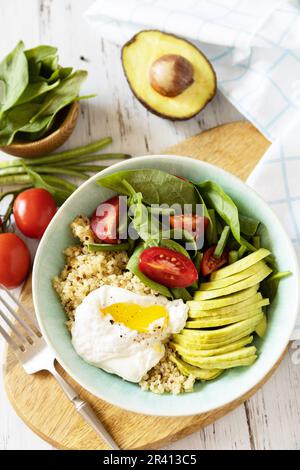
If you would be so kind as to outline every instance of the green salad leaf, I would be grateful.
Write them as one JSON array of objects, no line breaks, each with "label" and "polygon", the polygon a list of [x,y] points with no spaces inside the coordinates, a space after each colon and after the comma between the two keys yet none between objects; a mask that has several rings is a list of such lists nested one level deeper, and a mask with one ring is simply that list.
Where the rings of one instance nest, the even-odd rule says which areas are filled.
[{"label": "green salad leaf", "polygon": [[218,184],[212,181],[207,181],[202,183],[197,183],[197,186],[204,200],[209,208],[213,208],[225,222],[229,226],[234,237],[240,243],[240,230],[239,213],[237,207],[233,201],[224,191]]},{"label": "green salad leaf", "polygon": [[242,233],[247,236],[254,236],[256,233],[261,222],[253,218],[239,214],[240,228],[241,233]]},{"label": "green salad leaf", "polygon": [[137,246],[129,260],[127,265],[127,269],[137,276],[144,284],[153,290],[168,298],[172,298],[172,294],[168,288],[150,279],[142,273],[139,269],[139,257],[145,248],[143,244]]},{"label": "green salad leaf", "polygon": [[108,188],[113,190],[120,194],[130,195],[127,188],[123,184],[124,179],[133,187],[136,192],[141,192],[144,200],[147,204],[166,204],[170,206],[174,204],[179,204],[182,206],[185,204],[196,204],[198,200],[197,192],[193,184],[178,178],[163,171],[155,169],[145,169],[121,171],[101,178],[97,182],[100,186]]},{"label": "green salad leaf", "polygon": [[[10,145],[15,138],[20,137],[24,140],[35,140],[41,138],[51,127],[58,112],[63,108],[78,100],[80,88],[87,75],[87,71],[81,70],[73,72],[71,67],[59,67],[57,48],[46,45],[42,45],[25,51],[24,43],[20,41],[14,49],[4,59],[0,64],[0,145]],[[88,97],[80,97],[83,99]]]},{"label": "green salad leaf", "polygon": [[13,140],[17,132],[21,130],[40,109],[40,105],[33,103],[25,103],[8,110],[5,114],[0,121],[0,145],[9,145]]},{"label": "green salad leaf", "polygon": [[24,44],[21,40],[9,55],[8,54],[0,64],[0,115],[9,109],[15,104],[25,89],[28,83],[28,67],[26,57],[24,53]]}]

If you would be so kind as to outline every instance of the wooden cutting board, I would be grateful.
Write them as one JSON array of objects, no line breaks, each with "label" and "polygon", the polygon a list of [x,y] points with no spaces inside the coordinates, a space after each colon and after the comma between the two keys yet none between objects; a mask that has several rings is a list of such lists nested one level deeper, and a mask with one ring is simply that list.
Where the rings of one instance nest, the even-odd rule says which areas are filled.
[{"label": "wooden cutting board", "polygon": [[[91,428],[83,422],[50,374],[43,372],[28,377],[16,360],[12,352],[8,347],[4,365],[4,377],[7,394],[17,413],[32,430],[56,448],[63,449],[105,449],[106,447],[97,437]],[[89,401],[98,416],[122,449],[149,449],[158,448],[187,435],[215,421],[238,406],[254,394],[274,372],[280,362],[279,360],[275,367],[260,383],[244,396],[226,406],[204,414],[180,418],[167,418],[151,417],[127,412],[104,402],[85,391],[61,370],[62,374],[67,378],[85,400]],[[270,144],[252,125],[246,122],[236,122],[214,128],[192,137],[162,152],[188,156],[206,161],[218,165],[245,180]],[[22,301],[27,307],[32,307],[31,284],[29,279],[23,290]]]}]

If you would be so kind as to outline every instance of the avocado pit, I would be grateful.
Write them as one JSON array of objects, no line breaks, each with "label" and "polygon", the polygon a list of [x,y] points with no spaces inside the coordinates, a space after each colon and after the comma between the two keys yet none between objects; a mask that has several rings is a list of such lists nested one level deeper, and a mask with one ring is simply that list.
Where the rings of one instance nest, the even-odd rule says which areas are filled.
[{"label": "avocado pit", "polygon": [[194,72],[192,64],[187,59],[182,56],[174,54],[167,54],[162,56],[153,62],[150,68],[149,75],[150,83],[153,89],[163,96],[170,97],[175,97],[182,93],[194,82],[193,76]]}]

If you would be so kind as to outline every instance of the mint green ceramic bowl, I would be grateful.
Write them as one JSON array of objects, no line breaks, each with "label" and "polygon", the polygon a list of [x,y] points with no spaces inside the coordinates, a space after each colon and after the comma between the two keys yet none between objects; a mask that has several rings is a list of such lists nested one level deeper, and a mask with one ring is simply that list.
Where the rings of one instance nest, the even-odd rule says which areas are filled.
[{"label": "mint green ceramic bowl", "polygon": [[78,356],[72,346],[70,336],[64,324],[66,319],[63,309],[51,284],[52,278],[60,272],[64,264],[63,250],[75,241],[69,231],[69,223],[79,214],[90,215],[98,204],[112,196],[112,192],[95,184],[99,174],[90,179],[77,190],[72,195],[59,210],[47,229],[41,242],[36,256],[33,271],[33,294],[34,304],[39,323],[46,341],[53,350],[58,360],[68,373],[82,386],[96,396],[112,404],[130,411],[152,415],[169,416],[182,416],[207,412],[231,402],[244,394],[261,381],[277,362],[288,344],[296,319],[299,303],[299,276],[297,259],[292,244],[277,218],[267,204],[251,189],[239,179],[219,168],[190,158],[164,155],[140,157],[119,163],[101,172],[101,176],[128,169],[156,168],[191,179],[202,181],[209,179],[221,184],[225,190],[233,199],[244,214],[255,217],[264,223],[267,228],[268,235],[263,242],[275,256],[280,270],[290,270],[295,274],[281,281],[276,298],[269,309],[269,325],[267,333],[263,341],[258,341],[259,359],[250,367],[238,368],[228,371],[214,381],[197,385],[194,393],[183,394],[178,396],[153,394],[141,390],[139,386],[125,381],[86,363]]}]

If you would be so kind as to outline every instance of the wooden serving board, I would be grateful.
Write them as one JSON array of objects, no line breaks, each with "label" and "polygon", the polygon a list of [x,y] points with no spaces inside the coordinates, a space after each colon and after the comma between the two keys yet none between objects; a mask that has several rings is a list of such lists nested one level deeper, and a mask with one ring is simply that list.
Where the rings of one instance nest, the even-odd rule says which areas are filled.
[{"label": "wooden serving board", "polygon": [[[11,402],[17,413],[30,428],[53,446],[60,449],[107,449],[91,429],[74,410],[72,406],[50,374],[42,372],[30,377],[26,374],[16,360],[12,351],[8,347],[4,365],[4,375],[6,391]],[[280,361],[276,365],[262,381],[245,395],[226,406],[204,414],[180,418],[167,418],[153,417],[127,412],[106,403],[90,394],[73,381],[64,371],[59,370],[91,405],[108,430],[122,449],[151,449],[160,447],[185,436],[215,421],[238,406],[250,397],[263,385],[276,369]],[[166,150],[164,152],[196,158],[218,165],[245,180],[270,144],[252,125],[246,122],[236,122],[217,127],[190,138],[181,143]],[[31,283],[29,279],[23,290],[21,300],[27,307],[32,307]]]}]

